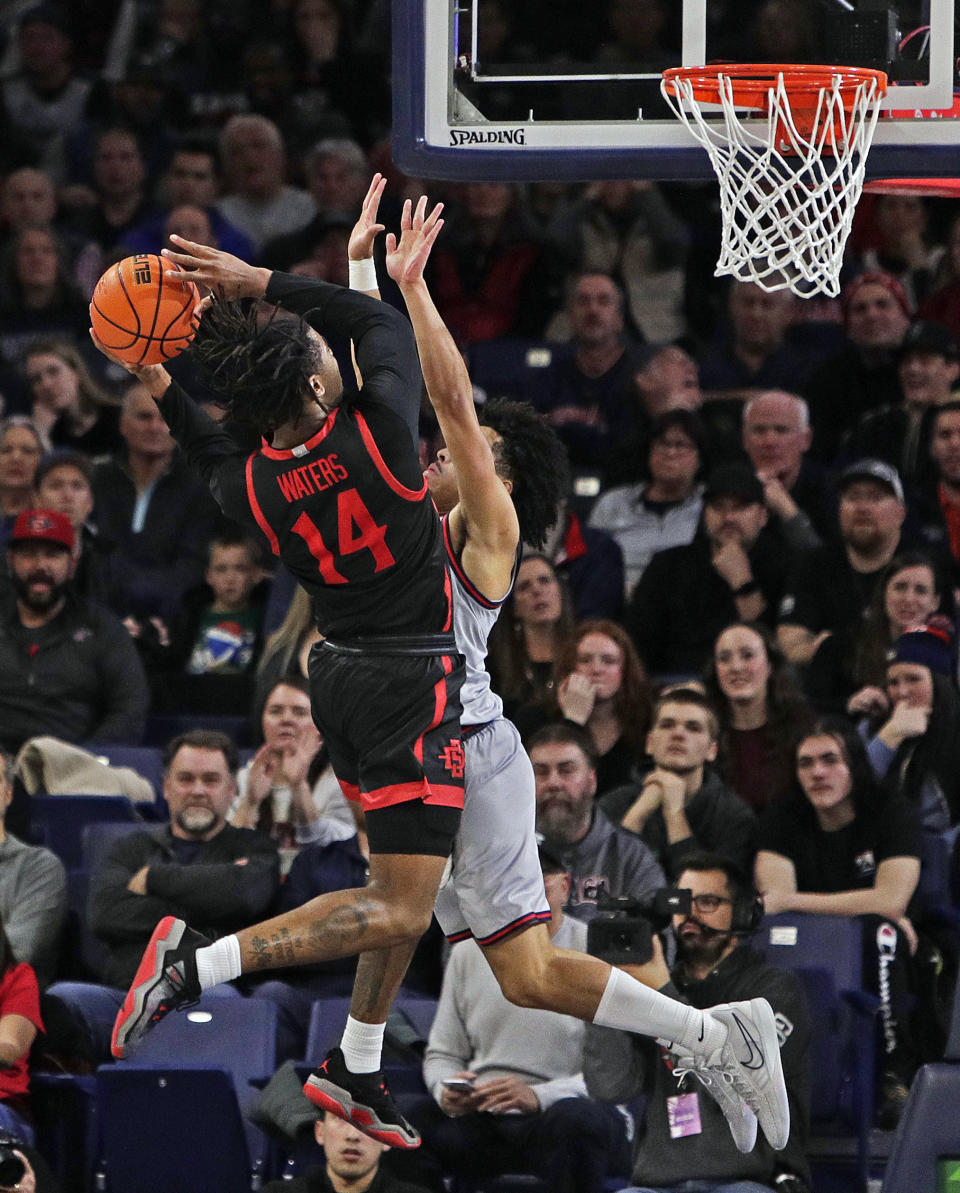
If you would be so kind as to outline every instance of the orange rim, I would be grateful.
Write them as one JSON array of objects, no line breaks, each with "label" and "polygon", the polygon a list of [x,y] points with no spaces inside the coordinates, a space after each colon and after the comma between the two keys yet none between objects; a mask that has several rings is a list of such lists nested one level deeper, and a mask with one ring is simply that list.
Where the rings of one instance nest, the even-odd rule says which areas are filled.
[{"label": "orange rim", "polygon": [[775,86],[781,74],[793,111],[815,107],[820,91],[833,86],[836,79],[840,79],[840,92],[845,101],[845,107],[852,105],[856,88],[865,82],[875,81],[880,95],[886,92],[888,79],[884,72],[867,68],[796,64],[754,64],[721,63],[699,66],[670,68],[663,72],[664,84],[673,96],[679,97],[678,81],[690,82],[694,98],[703,103],[719,103],[719,79],[721,75],[730,82],[734,103],[739,107],[766,110],[770,86]]},{"label": "orange rim", "polygon": [[960,178],[899,178],[895,179],[880,179],[869,181],[863,187],[865,193],[897,195],[901,194],[953,198],[960,198]]}]

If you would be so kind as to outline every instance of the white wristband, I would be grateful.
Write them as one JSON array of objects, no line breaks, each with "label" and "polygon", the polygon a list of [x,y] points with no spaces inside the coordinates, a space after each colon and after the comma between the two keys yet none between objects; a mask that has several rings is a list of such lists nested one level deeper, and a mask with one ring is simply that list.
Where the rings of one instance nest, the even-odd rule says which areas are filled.
[{"label": "white wristband", "polygon": [[363,291],[371,291],[379,289],[374,259],[372,257],[361,260],[349,260],[349,285],[352,290]]}]

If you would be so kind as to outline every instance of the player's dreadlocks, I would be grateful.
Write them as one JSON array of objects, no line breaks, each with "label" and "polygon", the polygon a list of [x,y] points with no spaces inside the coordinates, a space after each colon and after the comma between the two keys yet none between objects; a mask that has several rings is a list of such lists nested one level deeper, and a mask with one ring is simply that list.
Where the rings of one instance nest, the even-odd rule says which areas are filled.
[{"label": "player's dreadlocks", "polygon": [[320,370],[320,346],[307,333],[307,324],[300,318],[275,309],[265,316],[254,302],[215,300],[202,317],[192,347],[192,355],[216,403],[222,407],[231,422],[252,427],[265,436],[286,422],[296,422],[303,412],[303,397],[309,386],[309,378]]},{"label": "player's dreadlocks", "polygon": [[536,547],[542,546],[550,529],[556,523],[559,503],[568,491],[569,473],[566,449],[552,428],[528,404],[501,398],[488,401],[480,409],[480,422],[494,430],[500,438],[493,450],[498,472],[513,483],[512,498],[517,512],[522,541]]}]

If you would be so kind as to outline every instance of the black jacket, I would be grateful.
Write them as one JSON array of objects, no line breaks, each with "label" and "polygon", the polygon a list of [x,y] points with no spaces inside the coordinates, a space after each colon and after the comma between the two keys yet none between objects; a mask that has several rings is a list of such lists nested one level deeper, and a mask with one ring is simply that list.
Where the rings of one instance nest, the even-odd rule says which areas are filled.
[{"label": "black jacket", "polygon": [[[732,622],[740,619],[731,586],[712,566],[710,542],[701,531],[692,543],[656,553],[646,568],[628,604],[625,621],[648,672],[655,675],[700,675],[709,658],[717,635]],[[748,553],[753,574],[767,602],[761,620],[773,627],[791,558],[764,530]]]},{"label": "black jacket", "polygon": [[131,639],[117,617],[104,607],[69,593],[63,610],[39,632],[26,631],[21,624],[12,587],[0,593],[0,744],[14,753],[30,737],[46,733],[73,743],[104,742],[137,744],[143,733],[149,700],[146,678]]},{"label": "black jacket", "polygon": [[[684,860],[689,854],[702,850],[718,853],[732,861],[745,873],[751,873],[756,846],[757,817],[747,803],[723,782],[715,771],[706,766],[702,784],[686,804],[685,813],[692,835],[680,841],[669,843],[662,811],[658,809],[647,821],[640,836],[649,847],[671,881],[684,869]],[[640,782],[616,788],[602,797],[599,802],[601,808],[617,825],[641,793],[644,774]]]},{"label": "black jacket", "polygon": [[[254,924],[268,911],[279,888],[279,856],[275,842],[263,833],[226,825],[211,840],[201,843],[189,864],[177,860],[174,837],[168,824],[120,838],[102,868],[92,876],[87,916],[94,933],[111,949],[103,977],[110,986],[125,987],[132,981],[143,952],[157,923],[167,914],[186,919],[195,930],[213,940]],[[147,895],[134,894],[126,887],[133,874],[148,865]],[[235,864],[243,857],[246,864]]]},{"label": "black jacket", "polygon": [[648,1097],[644,1127],[636,1147],[632,1178],[637,1185],[672,1185],[691,1178],[724,1183],[747,1179],[769,1185],[780,1171],[792,1172],[810,1183],[805,1151],[809,1127],[810,1079],[808,1053],[811,1030],[810,1012],[798,981],[794,974],[768,966],[759,953],[741,944],[702,981],[684,980],[680,967],[673,969],[672,981],[663,988],[663,994],[702,1009],[721,1003],[764,997],[770,1002],[777,1019],[785,1081],[790,1105],[791,1129],[786,1149],[775,1153],[761,1134],[753,1151],[742,1155],[735,1146],[721,1109],[693,1078],[685,1078],[684,1092],[700,1091],[698,1095],[702,1132],[679,1139],[670,1139],[666,1100],[678,1094],[677,1082],[652,1040],[610,1028],[587,1025],[584,1048],[584,1074],[590,1095],[603,1101],[622,1102],[644,1093]]}]

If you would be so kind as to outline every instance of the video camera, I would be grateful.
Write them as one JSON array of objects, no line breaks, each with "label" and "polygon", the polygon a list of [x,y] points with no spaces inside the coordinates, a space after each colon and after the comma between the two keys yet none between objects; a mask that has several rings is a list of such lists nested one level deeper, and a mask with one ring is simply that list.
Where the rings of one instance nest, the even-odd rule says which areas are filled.
[{"label": "video camera", "polygon": [[660,933],[670,925],[674,915],[689,915],[692,905],[691,890],[667,887],[637,898],[626,896],[613,896],[609,894],[604,883],[600,883],[591,894],[595,895],[598,911],[588,925],[587,952],[614,965],[647,963],[653,956],[652,939],[654,932]]}]

